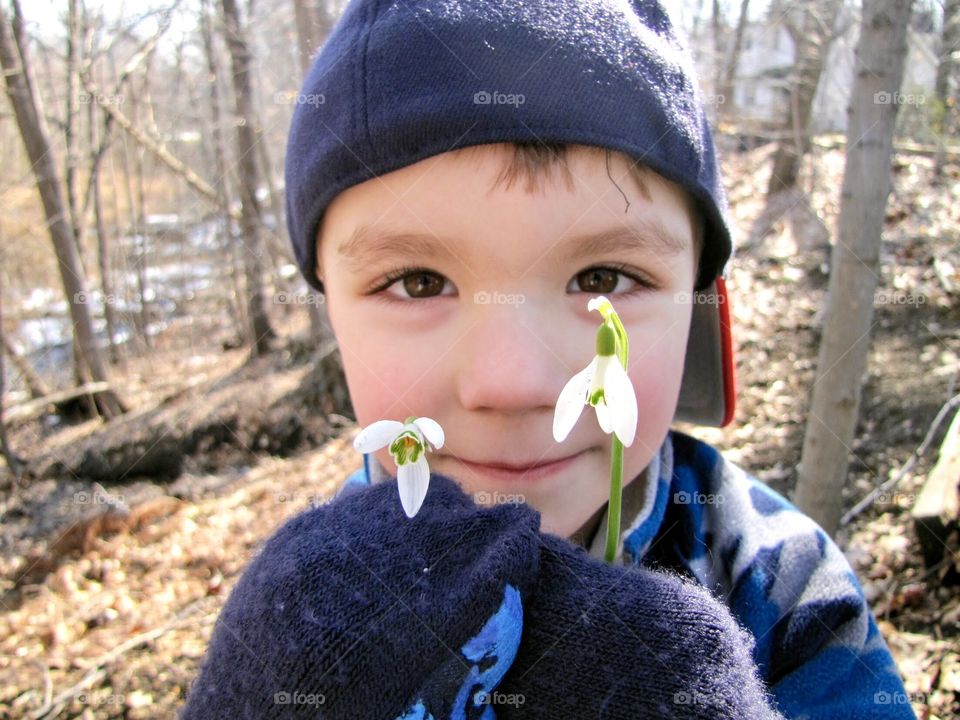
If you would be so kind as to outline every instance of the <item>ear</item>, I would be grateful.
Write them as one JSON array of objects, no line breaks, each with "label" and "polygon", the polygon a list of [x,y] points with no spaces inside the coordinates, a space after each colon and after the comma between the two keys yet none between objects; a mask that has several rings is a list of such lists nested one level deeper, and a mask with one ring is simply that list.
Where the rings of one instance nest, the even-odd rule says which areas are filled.
[{"label": "ear", "polygon": [[323,222],[319,226],[314,240],[315,246],[316,265],[314,269],[315,273],[321,284],[324,282],[322,261],[321,248],[321,243],[323,231]]}]

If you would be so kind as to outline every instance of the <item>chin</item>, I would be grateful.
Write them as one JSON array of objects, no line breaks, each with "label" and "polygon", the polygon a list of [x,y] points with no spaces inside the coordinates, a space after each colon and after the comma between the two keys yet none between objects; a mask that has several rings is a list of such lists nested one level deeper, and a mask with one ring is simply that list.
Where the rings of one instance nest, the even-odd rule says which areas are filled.
[{"label": "chin", "polygon": [[569,519],[570,518],[562,518],[555,520],[541,516],[541,532],[547,533],[568,539],[586,522],[586,517],[582,522]]},{"label": "chin", "polygon": [[568,539],[584,526],[608,500],[609,490],[609,477],[603,476],[602,487],[584,487],[568,486],[567,491],[560,494],[552,493],[544,497],[531,497],[527,499],[528,504],[541,514],[540,531]]}]

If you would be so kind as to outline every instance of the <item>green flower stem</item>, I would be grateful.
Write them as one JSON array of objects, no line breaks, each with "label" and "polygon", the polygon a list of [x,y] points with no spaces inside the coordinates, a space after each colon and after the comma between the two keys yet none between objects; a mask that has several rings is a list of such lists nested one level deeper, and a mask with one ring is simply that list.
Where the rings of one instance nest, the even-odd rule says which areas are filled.
[{"label": "green flower stem", "polygon": [[[605,555],[605,560],[612,564],[615,560],[619,540],[621,520],[623,457],[623,445],[617,436],[613,433],[611,451],[611,470],[610,491],[608,507],[608,522]],[[608,319],[613,324],[617,337],[617,356],[625,371],[628,367],[628,342],[626,332],[616,312],[610,312]]]},{"label": "green flower stem", "polygon": [[[611,452],[611,472],[610,493],[608,505],[608,521],[605,554],[605,560],[612,564],[615,560],[620,532],[622,492],[623,446],[617,435],[613,433]],[[629,349],[627,333],[612,305],[607,300],[597,308],[603,317],[604,323],[613,328],[616,339],[616,355],[624,370],[628,370],[628,361]]]},{"label": "green flower stem", "polygon": [[621,517],[622,482],[623,456],[623,445],[615,433],[612,437],[611,464],[610,497],[608,507],[608,522],[605,555],[606,562],[613,564],[616,556],[620,531]]}]

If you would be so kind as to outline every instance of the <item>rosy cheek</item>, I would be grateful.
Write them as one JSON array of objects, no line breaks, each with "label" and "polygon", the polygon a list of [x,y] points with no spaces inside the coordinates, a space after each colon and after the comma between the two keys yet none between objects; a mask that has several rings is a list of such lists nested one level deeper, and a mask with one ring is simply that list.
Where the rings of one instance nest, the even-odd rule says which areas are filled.
[{"label": "rosy cheek", "polygon": [[634,389],[637,394],[637,403],[640,413],[640,424],[644,425],[644,413],[658,418],[668,411],[672,410],[675,390],[679,382],[678,371],[659,362],[645,364],[640,373],[631,373]]},{"label": "rosy cheek", "polygon": [[[673,343],[667,344],[661,342],[658,351],[648,350],[635,364],[631,364],[630,376],[637,396],[638,406],[638,436],[658,441],[672,421],[682,376],[683,358],[682,348]],[[635,345],[631,342],[631,351]]]},{"label": "rosy cheek", "polygon": [[409,415],[430,415],[428,390],[432,390],[435,377],[430,367],[437,360],[419,346],[406,347],[394,338],[383,337],[368,332],[364,337],[354,337],[347,341],[348,345],[341,341],[345,371],[355,412],[362,426],[381,419],[402,420]]},{"label": "rosy cheek", "polygon": [[376,335],[371,333],[365,340],[357,335],[354,330],[340,327],[337,336],[352,403],[360,425],[364,426],[380,419],[389,419],[382,412],[395,398],[401,386],[394,381],[386,380],[391,377],[386,371],[384,342]]},{"label": "rosy cheek", "polygon": [[408,386],[408,380],[397,367],[385,364],[378,364],[377,358],[369,356],[365,358],[356,358],[352,366],[347,372],[351,398],[360,424],[365,425],[381,419],[390,419],[403,420],[407,414],[409,399],[405,390]]}]

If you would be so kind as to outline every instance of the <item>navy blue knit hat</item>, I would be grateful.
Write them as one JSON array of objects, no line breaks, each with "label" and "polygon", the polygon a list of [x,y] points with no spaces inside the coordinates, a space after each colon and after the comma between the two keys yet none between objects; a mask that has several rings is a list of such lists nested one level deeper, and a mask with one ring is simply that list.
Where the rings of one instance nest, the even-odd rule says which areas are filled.
[{"label": "navy blue knit hat", "polygon": [[[317,233],[325,210],[335,195],[352,186],[435,155],[466,146],[506,142],[582,144],[619,151],[686,189],[697,202],[706,228],[697,284],[709,300],[724,293],[713,285],[729,257],[732,243],[725,219],[726,205],[716,165],[714,148],[692,62],[659,2],[608,0],[581,2],[574,0],[352,0],[323,45],[296,100],[286,155],[286,202],[289,231],[300,270],[313,287],[324,290],[317,274]],[[691,338],[708,336],[705,356],[703,342],[690,343],[678,418],[719,425],[732,415],[732,360],[726,323],[722,300],[695,303]]]}]

